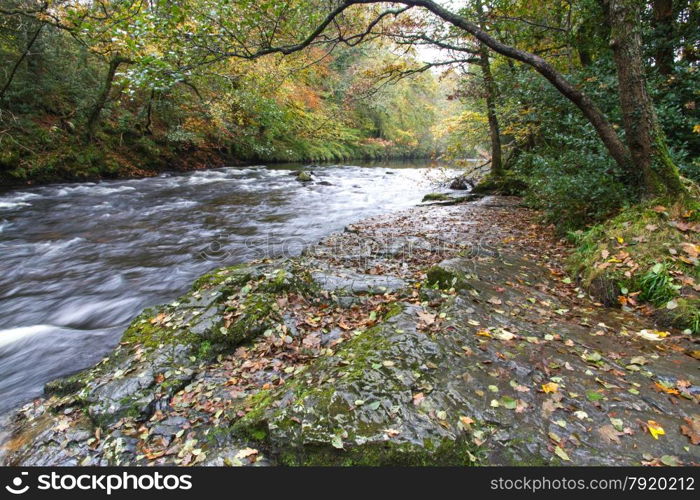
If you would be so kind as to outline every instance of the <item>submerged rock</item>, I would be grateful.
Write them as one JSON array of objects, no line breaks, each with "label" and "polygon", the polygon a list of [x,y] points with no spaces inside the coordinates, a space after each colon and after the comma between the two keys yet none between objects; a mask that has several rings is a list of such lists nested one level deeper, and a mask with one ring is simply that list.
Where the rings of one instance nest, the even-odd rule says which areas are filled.
[{"label": "submerged rock", "polygon": [[453,197],[446,193],[428,193],[422,198],[422,202],[437,201],[446,201],[451,200],[454,198]]}]

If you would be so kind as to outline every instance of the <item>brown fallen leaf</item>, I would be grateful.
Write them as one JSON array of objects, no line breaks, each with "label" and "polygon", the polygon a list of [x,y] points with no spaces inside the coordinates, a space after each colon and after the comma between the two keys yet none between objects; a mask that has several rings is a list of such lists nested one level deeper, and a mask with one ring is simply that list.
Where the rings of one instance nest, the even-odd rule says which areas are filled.
[{"label": "brown fallen leaf", "polygon": [[698,246],[688,242],[685,242],[680,244],[682,250],[692,258],[697,258],[699,254],[698,250]]},{"label": "brown fallen leaf", "polygon": [[415,406],[420,406],[420,405],[425,398],[424,394],[421,392],[413,395],[413,402]]},{"label": "brown fallen leaf", "polygon": [[600,427],[596,430],[606,442],[611,443],[620,443],[619,436],[623,434],[615,429],[612,425],[608,424]]},{"label": "brown fallen leaf", "polygon": [[426,325],[431,325],[435,322],[436,316],[437,315],[422,311],[419,311],[417,314],[420,321],[424,323]]},{"label": "brown fallen leaf", "polygon": [[542,408],[541,412],[544,418],[549,418],[554,411],[559,408],[563,408],[561,404],[553,398],[543,401]]},{"label": "brown fallen leaf", "polygon": [[680,428],[683,435],[687,436],[693,445],[700,445],[700,415],[695,415],[691,418],[685,418],[687,425],[681,425]]}]

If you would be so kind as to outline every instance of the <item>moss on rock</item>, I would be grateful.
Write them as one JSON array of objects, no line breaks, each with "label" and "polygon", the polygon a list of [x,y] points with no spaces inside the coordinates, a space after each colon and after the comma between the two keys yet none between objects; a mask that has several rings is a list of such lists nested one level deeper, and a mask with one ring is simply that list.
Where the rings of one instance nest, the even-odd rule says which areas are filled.
[{"label": "moss on rock", "polygon": [[428,193],[423,197],[422,202],[435,201],[448,201],[452,199],[452,198],[449,194],[443,193]]},{"label": "moss on rock", "polygon": [[495,194],[511,196],[520,196],[524,194],[527,189],[527,185],[521,178],[510,172],[506,172],[503,176],[496,177],[490,174],[484,177],[479,183],[475,185],[471,192],[474,194]]}]

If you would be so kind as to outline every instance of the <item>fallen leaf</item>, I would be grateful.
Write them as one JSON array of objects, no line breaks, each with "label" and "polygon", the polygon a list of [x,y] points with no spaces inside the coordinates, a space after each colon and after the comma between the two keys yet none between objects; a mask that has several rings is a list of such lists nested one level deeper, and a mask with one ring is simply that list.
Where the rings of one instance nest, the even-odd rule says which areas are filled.
[{"label": "fallen leaf", "polygon": [[559,385],[553,382],[549,382],[547,383],[542,385],[542,391],[545,393],[553,393],[558,391],[559,387]]},{"label": "fallen leaf", "polygon": [[475,422],[473,418],[465,416],[461,416],[460,418],[460,422],[465,426],[469,426]]},{"label": "fallen leaf", "polygon": [[679,461],[678,457],[673,456],[669,455],[663,455],[660,460],[665,465],[672,467],[676,467],[680,465],[680,461]]},{"label": "fallen leaf", "polygon": [[431,325],[435,323],[436,316],[437,315],[422,311],[419,311],[417,314],[420,321],[427,325]]},{"label": "fallen leaf", "polygon": [[655,382],[655,386],[660,392],[664,392],[668,394],[675,395],[679,395],[679,391],[676,389],[672,387],[670,387],[658,382]]},{"label": "fallen leaf", "polygon": [[680,428],[683,435],[687,436],[693,445],[700,445],[700,415],[695,415],[691,418],[685,418],[687,425],[681,425]]},{"label": "fallen leaf", "polygon": [[517,400],[511,397],[507,396],[503,396],[500,401],[500,402],[504,408],[514,410],[517,408]]},{"label": "fallen leaf", "polygon": [[258,454],[260,452],[256,449],[250,448],[245,448],[243,449],[242,449],[237,453],[235,457],[239,459],[241,459],[251,457]]},{"label": "fallen leaf", "polygon": [[608,424],[600,427],[596,430],[603,438],[605,440],[609,443],[620,443],[619,436],[623,434],[615,429],[612,425]]},{"label": "fallen leaf", "polygon": [[416,406],[420,406],[420,405],[423,401],[425,398],[424,394],[421,392],[413,395],[413,404]]},{"label": "fallen leaf", "polygon": [[337,449],[343,449],[344,445],[343,444],[342,437],[339,435],[334,435],[331,441],[332,446]]},{"label": "fallen leaf", "polygon": [[658,423],[653,420],[648,420],[647,423],[647,428],[650,434],[652,435],[654,439],[658,439],[658,436],[663,435],[665,435],[665,430]]},{"label": "fallen leaf", "polygon": [[560,446],[556,446],[554,452],[558,457],[565,461],[571,461],[570,457],[568,455]]}]

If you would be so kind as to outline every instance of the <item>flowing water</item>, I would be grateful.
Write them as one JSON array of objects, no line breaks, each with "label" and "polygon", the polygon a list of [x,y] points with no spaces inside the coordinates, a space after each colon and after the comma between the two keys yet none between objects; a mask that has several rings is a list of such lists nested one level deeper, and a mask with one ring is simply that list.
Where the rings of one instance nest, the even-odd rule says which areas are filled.
[{"label": "flowing water", "polygon": [[314,168],[316,183],[302,184],[293,175],[301,166],[223,168],[184,174],[166,174],[155,178],[47,186],[0,194],[0,413],[38,395],[47,381],[83,369],[101,359],[118,341],[127,324],[145,307],[172,300],[188,289],[195,278],[211,269],[268,255],[297,254],[306,245],[360,218],[414,205],[435,186],[437,171],[425,169],[427,163],[389,163],[378,166],[330,166]]}]

